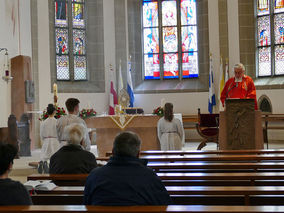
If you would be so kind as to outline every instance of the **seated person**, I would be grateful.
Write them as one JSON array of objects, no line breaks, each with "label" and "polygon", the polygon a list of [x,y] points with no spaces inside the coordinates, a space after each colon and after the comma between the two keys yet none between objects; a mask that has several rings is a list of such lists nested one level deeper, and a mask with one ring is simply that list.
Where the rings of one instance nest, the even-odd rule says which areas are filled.
[{"label": "seated person", "polygon": [[67,126],[66,126],[64,134],[68,144],[60,148],[50,159],[50,174],[73,174],[86,173],[90,173],[93,168],[97,167],[96,159],[94,155],[90,152],[83,149],[84,143],[85,129],[84,125],[77,123],[73,123]]},{"label": "seated person", "polygon": [[0,205],[32,205],[32,202],[29,194],[24,185],[17,181],[14,181],[8,178],[8,174],[11,170],[13,165],[13,161],[17,153],[17,150],[13,145],[0,143]]},{"label": "seated person", "polygon": [[139,137],[134,132],[122,132],[115,137],[113,148],[113,156],[106,165],[95,169],[91,172],[87,179],[84,192],[84,204],[87,205],[121,206],[144,205],[168,205],[172,203],[168,193],[158,176],[149,168],[147,168],[143,161],[138,158],[141,144]]}]

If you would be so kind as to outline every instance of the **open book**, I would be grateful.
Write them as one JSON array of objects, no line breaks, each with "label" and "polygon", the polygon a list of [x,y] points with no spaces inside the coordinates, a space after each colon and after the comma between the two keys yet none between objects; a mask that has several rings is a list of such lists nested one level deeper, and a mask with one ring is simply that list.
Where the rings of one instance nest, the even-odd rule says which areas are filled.
[{"label": "open book", "polygon": [[24,183],[24,185],[28,191],[33,190],[33,189],[36,190],[50,191],[54,189],[54,188],[58,186],[56,185],[50,180],[36,181],[31,180]]}]

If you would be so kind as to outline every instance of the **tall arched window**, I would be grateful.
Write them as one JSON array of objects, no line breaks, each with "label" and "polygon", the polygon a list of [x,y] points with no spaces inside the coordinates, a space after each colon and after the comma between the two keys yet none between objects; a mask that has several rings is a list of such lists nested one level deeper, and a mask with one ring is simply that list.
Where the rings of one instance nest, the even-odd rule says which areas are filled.
[{"label": "tall arched window", "polygon": [[85,8],[85,4],[84,0],[55,0],[54,4],[55,8],[55,34],[56,56],[56,66],[57,80],[65,80],[70,81],[87,80],[87,75],[86,42],[86,31]]},{"label": "tall arched window", "polygon": [[271,76],[284,75],[284,0],[257,0],[257,44],[258,72],[258,76]]},{"label": "tall arched window", "polygon": [[196,4],[196,0],[143,0],[143,22],[142,26],[143,30],[143,57],[144,79],[182,79],[198,77],[198,56],[197,33]]}]

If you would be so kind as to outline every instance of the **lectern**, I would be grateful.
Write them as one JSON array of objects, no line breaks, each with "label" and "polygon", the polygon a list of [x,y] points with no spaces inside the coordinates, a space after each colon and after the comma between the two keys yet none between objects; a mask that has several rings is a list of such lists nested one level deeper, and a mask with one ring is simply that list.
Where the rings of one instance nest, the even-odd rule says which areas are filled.
[{"label": "lectern", "polygon": [[263,136],[261,115],[261,111],[255,110],[254,107],[254,99],[227,99],[225,103],[225,112],[220,112],[219,125],[219,148],[222,150],[234,150],[257,149],[264,149],[263,140]]}]

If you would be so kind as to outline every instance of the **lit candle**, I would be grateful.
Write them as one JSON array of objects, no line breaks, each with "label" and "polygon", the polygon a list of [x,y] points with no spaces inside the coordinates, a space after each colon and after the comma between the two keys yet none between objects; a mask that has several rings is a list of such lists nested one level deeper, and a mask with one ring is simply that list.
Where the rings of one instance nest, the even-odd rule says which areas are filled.
[{"label": "lit candle", "polygon": [[57,84],[55,83],[54,82],[53,87],[54,96],[57,96]]}]

